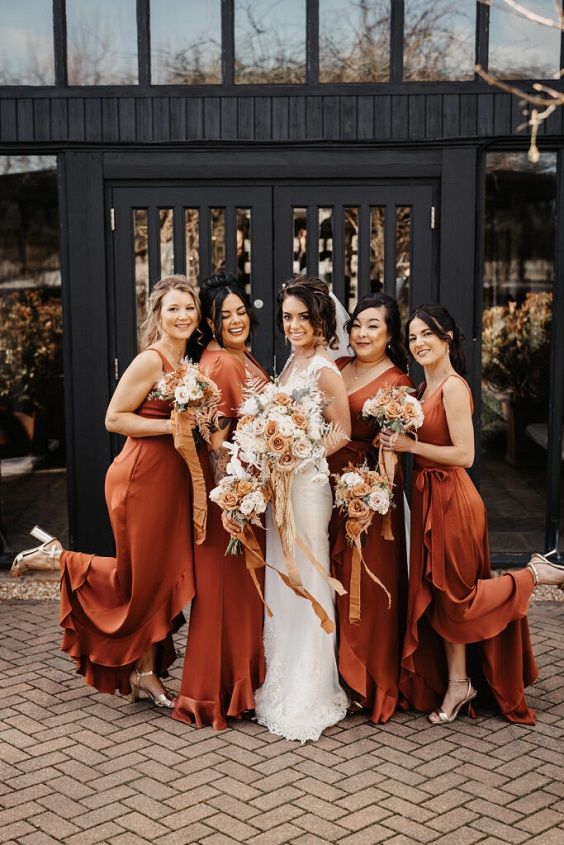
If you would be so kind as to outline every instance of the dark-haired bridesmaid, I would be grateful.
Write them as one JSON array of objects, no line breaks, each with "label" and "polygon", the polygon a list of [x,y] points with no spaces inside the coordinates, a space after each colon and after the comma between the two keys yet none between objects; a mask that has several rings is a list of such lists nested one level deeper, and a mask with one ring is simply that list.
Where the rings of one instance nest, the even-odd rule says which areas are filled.
[{"label": "dark-haired bridesmaid", "polygon": [[[392,519],[393,540],[385,540],[382,534],[383,517],[376,513],[368,530],[363,551],[366,564],[385,586],[391,595],[391,608],[383,590],[361,568],[360,585],[361,607],[360,620],[349,620],[349,609],[352,563],[352,550],[345,536],[344,516],[334,512],[332,522],[332,554],[335,576],[341,580],[348,594],[337,597],[339,620],[339,671],[350,692],[352,708],[367,709],[374,723],[387,722],[397,708],[399,668],[405,613],[407,577],[403,515],[403,484],[399,461],[394,492],[395,504]],[[373,444],[377,431],[361,418],[362,407],[380,388],[412,384],[407,374],[407,354],[400,337],[400,318],[397,302],[384,292],[366,296],[358,302],[347,325],[350,345],[355,355],[337,360],[348,394],[352,426],[351,440],[329,459],[331,472],[341,472],[349,462],[358,466],[366,460],[373,469],[377,462],[377,450]]]},{"label": "dark-haired bridesmaid", "polygon": [[[240,718],[244,712],[254,709],[254,691],[262,683],[265,671],[262,635],[263,627],[263,605],[246,568],[244,556],[224,555],[230,536],[223,528],[220,507],[209,502],[206,542],[194,549],[195,598],[192,604],[181,688],[173,714],[174,718],[200,727],[210,725],[217,730],[227,728],[227,717]],[[254,318],[245,291],[235,278],[222,270],[201,282],[200,289],[204,342],[208,341],[200,360],[200,367],[218,386],[222,394],[220,430],[212,436],[210,453],[203,446],[200,455],[208,493],[223,478],[229,454],[222,444],[233,436],[245,384],[250,379],[267,380],[268,376],[246,348]],[[257,539],[264,543],[264,537],[259,535]]]},{"label": "dark-haired bridesmaid", "polygon": [[485,506],[466,471],[474,462],[473,403],[470,389],[463,377],[464,363],[460,330],[447,310],[438,304],[418,307],[409,317],[406,332],[411,355],[424,369],[425,379],[418,392],[426,416],[417,441],[404,435],[381,432],[383,448],[414,454],[408,615],[400,681],[404,705],[429,713],[429,722],[439,725],[455,721],[461,709],[478,697],[484,703],[495,702],[508,721],[534,725],[534,714],[527,705],[523,689],[538,676],[529,638],[527,615],[528,603],[536,583],[557,584],[564,582],[564,571],[534,555],[526,568],[491,579]]}]

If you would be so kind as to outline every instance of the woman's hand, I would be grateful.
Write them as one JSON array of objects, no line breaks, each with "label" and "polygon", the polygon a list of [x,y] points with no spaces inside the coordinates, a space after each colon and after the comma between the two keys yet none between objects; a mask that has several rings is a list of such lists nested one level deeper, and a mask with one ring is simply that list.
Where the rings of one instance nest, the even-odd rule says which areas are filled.
[{"label": "woman's hand", "polygon": [[233,536],[237,537],[243,534],[243,526],[239,523],[235,521],[228,516],[227,512],[223,511],[221,517],[223,526],[227,533]]},{"label": "woman's hand", "polygon": [[388,429],[383,429],[380,433],[380,444],[385,451],[393,451],[397,453],[412,452],[415,441],[407,435],[392,431]]}]

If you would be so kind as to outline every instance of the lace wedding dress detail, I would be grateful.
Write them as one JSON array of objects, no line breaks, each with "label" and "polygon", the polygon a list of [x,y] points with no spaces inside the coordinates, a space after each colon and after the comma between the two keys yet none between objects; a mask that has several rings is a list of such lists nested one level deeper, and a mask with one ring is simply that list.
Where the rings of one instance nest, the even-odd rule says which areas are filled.
[{"label": "lace wedding dress detail", "polygon": [[[264,684],[255,694],[257,721],[275,734],[297,741],[317,740],[325,728],[337,723],[346,716],[347,697],[339,682],[336,659],[336,634],[327,634],[322,630],[309,602],[297,596],[283,584],[275,573],[267,569],[265,576],[265,598],[274,615],[265,619],[264,638],[267,672]],[[332,509],[332,496],[327,470],[311,463],[293,476],[292,501],[297,535],[313,552],[328,573],[330,556],[328,530]],[[325,608],[331,618],[335,620],[335,595],[330,586],[305,557],[296,544],[293,557],[299,569],[303,584]],[[266,516],[267,539],[266,560],[280,571],[286,570],[279,534],[269,509]],[[300,387],[300,382],[326,367],[338,373],[336,366],[321,355],[315,355],[304,370],[291,376],[284,388]]]}]

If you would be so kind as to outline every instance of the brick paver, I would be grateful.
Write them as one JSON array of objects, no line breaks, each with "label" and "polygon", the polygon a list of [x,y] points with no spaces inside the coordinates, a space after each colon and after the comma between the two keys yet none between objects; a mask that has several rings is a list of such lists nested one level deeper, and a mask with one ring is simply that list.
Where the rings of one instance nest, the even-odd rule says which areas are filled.
[{"label": "brick paver", "polygon": [[[358,713],[328,731],[318,744],[299,745],[273,736],[252,721],[241,721],[222,733],[184,726],[144,702],[133,704],[122,698],[100,695],[86,688],[60,650],[56,602],[7,601],[0,604],[0,841],[28,845],[61,842],[71,845],[135,845],[146,842],[174,845],[226,845],[230,843],[312,845],[336,842],[345,845],[430,843],[434,845],[515,844],[548,845],[564,843],[564,603],[535,603],[529,616],[542,675],[528,694],[539,720],[535,728],[509,725],[493,713],[481,714],[474,723],[464,717],[451,726],[431,728],[423,715],[399,712],[387,726],[375,727]],[[180,660],[170,686],[178,685]],[[183,631],[176,640],[182,650]]]}]

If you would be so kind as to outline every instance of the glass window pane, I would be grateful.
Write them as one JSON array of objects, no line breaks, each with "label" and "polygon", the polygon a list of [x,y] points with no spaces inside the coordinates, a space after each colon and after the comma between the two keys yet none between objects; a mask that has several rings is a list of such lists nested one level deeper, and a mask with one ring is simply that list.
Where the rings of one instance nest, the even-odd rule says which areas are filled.
[{"label": "glass window pane", "polygon": [[174,210],[170,209],[159,209],[160,235],[160,263],[161,267],[160,278],[174,274],[174,242],[173,238],[174,216]]},{"label": "glass window pane", "polygon": [[66,0],[68,83],[72,85],[92,85],[133,84],[138,82],[137,45],[136,0],[99,0],[95,3],[86,3],[82,0]]},{"label": "glass window pane", "polygon": [[554,254],[556,175],[556,153],[543,153],[537,166],[529,163],[526,153],[489,153],[487,157],[485,253],[483,288],[482,349],[481,488],[488,510],[491,548],[495,552],[528,554],[531,548],[543,548],[546,500],[548,412]]},{"label": "glass window pane", "polygon": [[306,0],[235,0],[235,83],[300,83],[305,81],[306,21],[305,12]]},{"label": "glass window pane", "polygon": [[[560,30],[534,22],[521,15],[500,0],[491,0],[489,48],[489,69],[493,74],[503,78],[549,78],[559,73],[560,63]],[[557,21],[554,0],[523,0],[521,5],[529,11],[546,18]]]},{"label": "glass window pane", "polygon": [[405,0],[404,80],[459,80],[472,79],[474,75],[475,54],[476,0],[435,0],[431,3],[427,0]]},{"label": "glass window pane", "polygon": [[384,252],[385,232],[384,228],[385,214],[385,207],[371,207],[371,232],[370,255],[370,287],[372,292],[384,291]]},{"label": "glass window pane", "polygon": [[239,280],[245,288],[249,295],[251,291],[251,208],[236,208],[237,227],[236,238],[237,262],[237,275]]},{"label": "glass window pane", "polygon": [[319,278],[332,285],[333,271],[333,208],[318,208],[319,230],[319,269],[318,274]]},{"label": "glass window pane", "polygon": [[389,75],[390,31],[390,0],[378,0],[368,3],[357,0],[324,0],[319,5],[319,77],[321,82],[388,81]]},{"label": "glass window pane", "polygon": [[197,285],[199,277],[199,210],[195,208],[189,208],[185,210],[185,222],[186,266],[186,275],[190,282]]},{"label": "glass window pane", "polygon": [[16,3],[11,0],[0,0],[0,85],[54,85],[54,52],[53,43],[52,0],[22,0]]},{"label": "glass window pane", "polygon": [[148,241],[148,214],[147,209],[134,209],[134,233],[135,267],[136,307],[138,350],[140,346],[140,327],[146,317],[146,312],[149,293]]},{"label": "glass window pane", "polygon": [[303,273],[306,271],[307,259],[306,251],[307,247],[307,213],[305,208],[299,208],[295,207],[293,210],[293,228],[294,232],[293,241],[293,273]]},{"label": "glass window pane", "polygon": [[349,208],[344,208],[344,241],[345,263],[345,307],[351,314],[356,305],[358,298],[358,243],[359,221],[359,211],[358,207]]},{"label": "glass window pane", "polygon": [[2,489],[2,526],[11,552],[15,553],[29,546],[29,527],[35,523],[46,524],[66,546],[68,542],[63,358],[63,336],[56,157],[52,156],[0,156],[0,346],[2,373],[0,381],[0,450]]},{"label": "glass window pane", "polygon": [[223,267],[225,263],[225,210],[222,208],[211,208],[211,232],[212,254],[212,272],[215,272]]},{"label": "glass window pane", "polygon": [[221,83],[221,0],[185,0],[181,3],[176,0],[151,0],[150,7],[151,79],[153,84],[200,84]]},{"label": "glass window pane", "polygon": [[397,206],[396,211],[396,260],[395,295],[400,311],[402,322],[408,318],[409,310],[410,274],[411,252],[411,207]]}]

